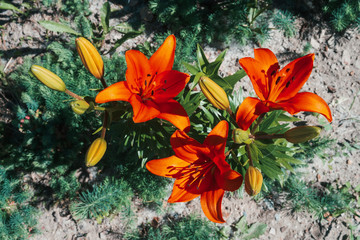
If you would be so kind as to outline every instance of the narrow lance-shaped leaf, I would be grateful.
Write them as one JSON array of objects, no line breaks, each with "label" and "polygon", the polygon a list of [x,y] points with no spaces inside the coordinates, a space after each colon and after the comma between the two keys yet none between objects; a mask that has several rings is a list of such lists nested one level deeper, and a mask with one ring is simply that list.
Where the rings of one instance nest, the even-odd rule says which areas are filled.
[{"label": "narrow lance-shaped leaf", "polygon": [[186,62],[182,61],[182,63],[192,75],[196,75],[199,71],[200,73],[200,69],[197,67],[190,64]]},{"label": "narrow lance-shaped leaf", "polygon": [[204,67],[206,67],[209,63],[207,59],[203,50],[199,44],[197,46],[197,57],[200,68],[200,69],[204,71]]},{"label": "narrow lance-shaped leaf", "polygon": [[229,85],[233,88],[236,83],[244,77],[246,76],[246,72],[243,69],[238,71],[232,75],[225,77],[224,78],[225,81],[229,83]]},{"label": "narrow lance-shaped leaf", "polygon": [[101,24],[103,28],[104,34],[107,34],[109,31],[109,21],[111,10],[109,2],[105,2],[102,7],[100,12]]},{"label": "narrow lance-shaped leaf", "polygon": [[0,9],[7,10],[11,10],[21,13],[23,12],[18,8],[12,4],[4,2],[5,1],[0,1]]},{"label": "narrow lance-shaped leaf", "polygon": [[81,34],[70,27],[66,25],[52,21],[48,21],[42,20],[44,21],[38,21],[40,25],[47,29],[48,30],[56,32],[74,34],[72,35],[80,36]]},{"label": "narrow lance-shaped leaf", "polygon": [[112,48],[109,52],[110,54],[114,53],[119,46],[120,46],[126,41],[132,38],[134,38],[140,35],[141,33],[142,35],[142,31],[134,31],[130,32],[127,32],[123,37],[116,41],[116,42]]}]

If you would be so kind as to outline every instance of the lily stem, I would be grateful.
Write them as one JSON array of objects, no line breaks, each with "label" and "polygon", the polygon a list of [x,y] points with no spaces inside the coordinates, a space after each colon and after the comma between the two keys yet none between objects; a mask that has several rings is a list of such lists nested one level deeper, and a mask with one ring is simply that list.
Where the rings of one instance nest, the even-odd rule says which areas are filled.
[{"label": "lily stem", "polygon": [[245,149],[246,147],[246,151],[248,155],[249,161],[249,166],[253,166],[253,161],[251,155],[250,148],[249,144],[246,144]]},{"label": "lily stem", "polygon": [[104,76],[103,78],[102,76],[100,80],[104,88],[107,88],[108,87],[105,81]]},{"label": "lily stem", "polygon": [[83,100],[83,98],[76,94],[67,89],[66,88],[64,92],[70,96],[74,98],[79,100]]},{"label": "lily stem", "polygon": [[108,114],[108,112],[106,111],[104,111],[103,126],[102,125],[103,129],[102,127],[101,138],[103,138],[104,140],[106,132],[107,128]]},{"label": "lily stem", "polygon": [[252,128],[251,132],[252,136],[263,119],[265,115],[265,113],[262,113],[259,117],[254,127]]},{"label": "lily stem", "polygon": [[234,121],[235,125],[237,125],[236,118],[235,114],[234,114],[230,108],[229,106],[226,110],[229,114],[232,120]]},{"label": "lily stem", "polygon": [[283,138],[285,137],[284,134],[271,134],[269,135],[257,135],[253,136],[255,140],[266,139],[270,139]]}]

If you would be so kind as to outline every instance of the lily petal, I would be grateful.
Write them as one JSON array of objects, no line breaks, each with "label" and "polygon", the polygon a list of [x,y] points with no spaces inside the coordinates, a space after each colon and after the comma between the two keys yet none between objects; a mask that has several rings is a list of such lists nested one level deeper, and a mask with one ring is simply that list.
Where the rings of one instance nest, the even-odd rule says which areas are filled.
[{"label": "lily petal", "polygon": [[188,74],[184,73],[174,70],[169,70],[171,71],[166,71],[159,74],[155,79],[157,88],[155,89],[154,90],[154,101],[159,102],[164,102],[175,97],[182,91],[189,80],[190,78]]},{"label": "lily petal", "polygon": [[158,107],[153,101],[149,100],[147,101],[143,101],[139,95],[134,94],[130,97],[129,101],[133,108],[133,121],[136,123],[144,122],[152,119],[156,117],[160,114],[160,110],[159,112]]},{"label": "lily petal", "polygon": [[199,149],[203,148],[201,144],[199,142],[192,138],[188,136],[185,132],[177,130],[174,133],[171,137],[170,140],[171,145],[177,157],[178,157],[189,163],[191,163],[199,159],[198,155],[197,154],[199,150]]},{"label": "lily petal", "polygon": [[189,163],[173,155],[169,157],[160,159],[152,160],[146,163],[146,168],[152,173],[156,175],[165,177],[172,178],[174,174],[176,174],[179,170],[177,169],[181,168],[180,169],[188,166],[190,164]]},{"label": "lily petal", "polygon": [[169,203],[180,202],[185,202],[190,201],[199,196],[199,194],[194,194],[189,192],[185,190],[185,184],[187,183],[187,179],[183,179],[177,179],[175,180],[172,193],[168,200]]},{"label": "lily petal", "polygon": [[129,89],[126,81],[122,81],[111,85],[97,94],[95,101],[98,103],[104,103],[112,101],[129,101],[130,97],[131,97],[132,93]]},{"label": "lily petal", "polygon": [[145,55],[139,51],[135,50],[128,50],[130,51],[126,51],[125,55],[127,66],[126,75],[126,79],[128,83],[129,87],[134,93],[138,93],[140,88],[145,88],[145,80],[151,77],[152,69],[151,69],[149,61]]},{"label": "lily petal", "polygon": [[251,125],[258,117],[260,115],[263,113],[268,112],[270,109],[262,103],[259,99],[251,97],[247,97],[241,104],[238,109],[236,115],[236,121],[239,127],[243,130],[247,130]]},{"label": "lily petal", "polygon": [[185,110],[180,103],[173,99],[171,99],[164,103],[157,103],[159,111],[158,118],[166,120],[170,122],[179,129],[184,131],[187,132],[190,130],[190,121],[186,111]]},{"label": "lily petal", "polygon": [[163,43],[158,49],[151,57],[150,60],[149,59],[152,69],[152,74],[161,73],[161,72],[171,70],[173,65],[175,53],[176,43],[176,39],[174,35],[171,35],[167,37]]},{"label": "lily petal", "polygon": [[224,153],[225,147],[228,134],[228,131],[229,127],[227,121],[223,120],[216,125],[208,135],[204,141],[204,145],[210,147],[211,147],[216,151],[222,152],[223,155]]},{"label": "lily petal", "polygon": [[250,57],[246,57],[241,59],[240,58],[239,62],[241,66],[247,74],[251,80],[252,84],[257,96],[264,102],[267,98],[269,93],[268,88],[268,84],[266,76],[266,71],[268,70],[265,65],[258,61]]},{"label": "lily petal", "polygon": [[312,71],[313,67],[313,63],[315,55],[313,54],[309,54],[305,56],[297,59],[293,61],[288,64],[281,70],[277,76],[278,81],[273,83],[269,98],[267,99],[270,101],[277,102],[281,102],[289,99],[295,96],[305,83],[308,79]]},{"label": "lily petal", "polygon": [[221,174],[220,176],[216,177],[217,182],[220,188],[221,188],[227,191],[234,191],[238,189],[242,185],[243,179],[242,175],[239,173],[231,169]]},{"label": "lily petal", "polygon": [[328,105],[322,98],[317,95],[313,93],[307,92],[302,92],[297,94],[292,98],[288,100],[281,103],[277,103],[277,105],[282,107],[285,111],[287,111],[291,114],[295,114],[301,111],[303,111],[314,112],[322,114],[330,123],[332,121],[332,117],[330,109]]},{"label": "lily petal", "polygon": [[202,209],[206,217],[210,220],[216,223],[224,223],[225,221],[222,216],[221,204],[223,199],[224,191],[223,189],[216,189],[218,190],[209,191],[202,193],[200,202],[201,202]]}]

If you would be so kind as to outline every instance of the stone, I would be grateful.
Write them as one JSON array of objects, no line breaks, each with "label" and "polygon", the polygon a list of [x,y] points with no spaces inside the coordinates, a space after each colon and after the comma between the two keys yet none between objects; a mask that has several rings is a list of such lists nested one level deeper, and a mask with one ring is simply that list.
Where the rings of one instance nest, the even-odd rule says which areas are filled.
[{"label": "stone", "polygon": [[270,228],[270,229],[269,233],[273,235],[277,234],[276,233],[276,230],[274,228]]},{"label": "stone", "polygon": [[320,44],[315,38],[311,38],[310,43],[313,49],[317,49],[316,50],[320,48]]},{"label": "stone", "polygon": [[349,65],[351,63],[351,59],[350,52],[348,50],[344,50],[342,55],[342,59],[341,59],[343,64]]}]

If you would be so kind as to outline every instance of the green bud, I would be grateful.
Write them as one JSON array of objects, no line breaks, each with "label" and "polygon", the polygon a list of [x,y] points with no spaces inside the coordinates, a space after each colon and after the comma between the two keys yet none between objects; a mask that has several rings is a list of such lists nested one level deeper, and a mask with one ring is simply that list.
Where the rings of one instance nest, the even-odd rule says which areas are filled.
[{"label": "green bud", "polygon": [[292,143],[300,143],[308,141],[316,137],[320,134],[321,130],[321,128],[320,127],[312,126],[300,126],[291,129],[286,132],[285,132],[284,136],[286,140]]},{"label": "green bud", "polygon": [[77,100],[70,103],[72,109],[76,114],[80,115],[84,113],[89,109],[90,105],[84,100]]},{"label": "green bud", "polygon": [[238,144],[239,144],[243,143],[248,144],[252,143],[252,139],[249,138],[250,133],[249,129],[247,130],[246,131],[239,128],[237,128],[233,130],[232,137],[234,142]]}]

